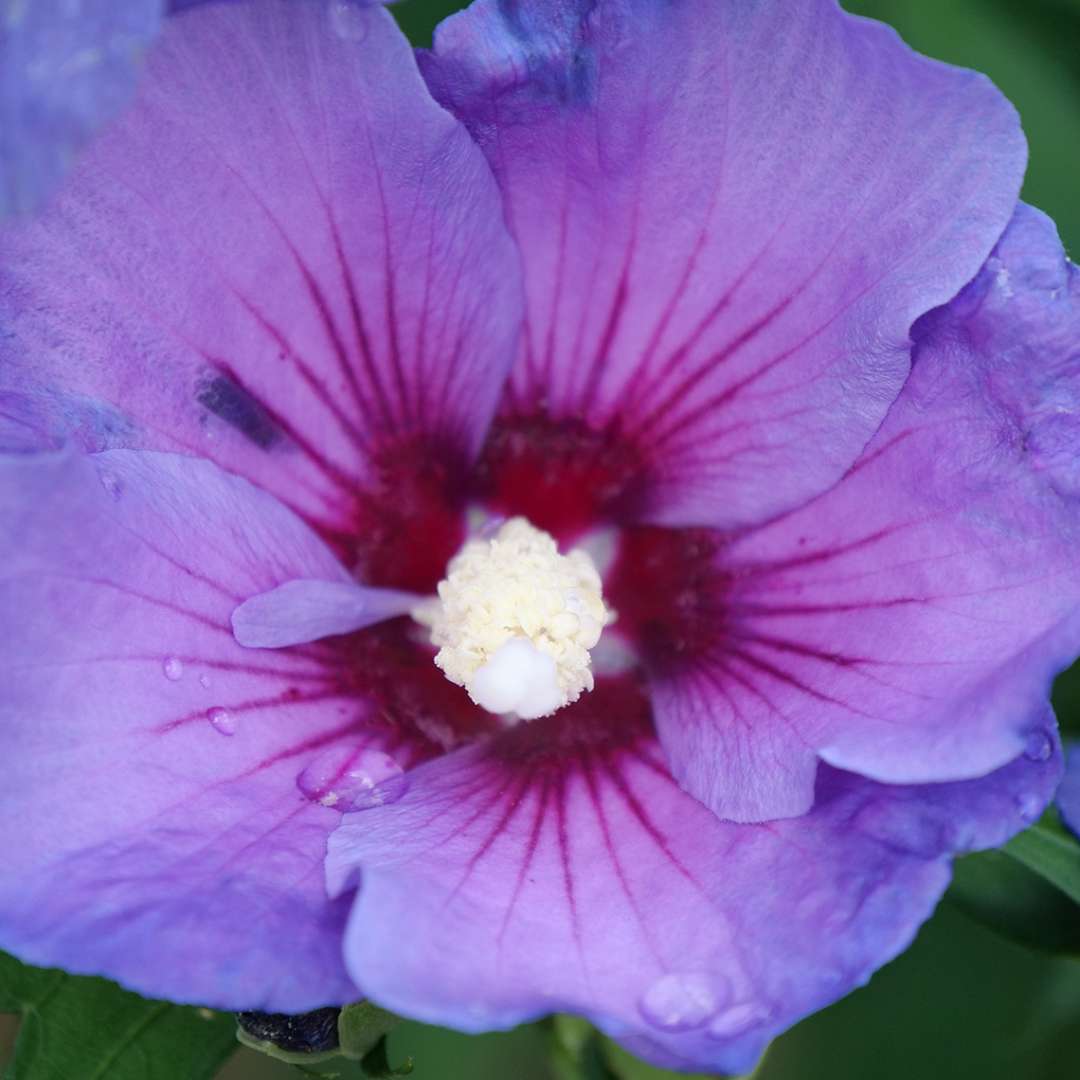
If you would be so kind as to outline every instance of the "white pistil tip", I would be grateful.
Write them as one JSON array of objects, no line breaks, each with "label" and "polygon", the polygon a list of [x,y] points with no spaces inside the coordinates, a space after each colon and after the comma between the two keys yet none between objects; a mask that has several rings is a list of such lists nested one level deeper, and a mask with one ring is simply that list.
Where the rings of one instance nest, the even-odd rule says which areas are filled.
[{"label": "white pistil tip", "polygon": [[438,585],[438,602],[414,610],[414,617],[431,628],[431,641],[440,649],[434,661],[452,682],[465,688],[475,703],[491,712],[528,720],[547,715],[574,701],[593,686],[589,651],[597,644],[604,626],[614,619],[603,603],[600,577],[590,556],[578,548],[562,556],[553,538],[519,517],[506,521],[492,538],[470,540],[448,565],[448,577]]}]

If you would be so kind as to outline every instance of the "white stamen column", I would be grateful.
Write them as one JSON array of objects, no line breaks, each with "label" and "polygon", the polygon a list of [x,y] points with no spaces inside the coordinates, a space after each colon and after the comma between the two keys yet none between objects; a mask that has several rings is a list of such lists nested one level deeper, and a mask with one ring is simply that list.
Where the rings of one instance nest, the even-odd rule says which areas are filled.
[{"label": "white stamen column", "polygon": [[597,644],[604,626],[613,619],[603,603],[600,577],[590,556],[579,548],[560,555],[555,539],[520,517],[507,520],[490,539],[471,539],[449,563],[447,577],[438,585],[438,601],[414,610],[413,616],[431,628],[431,640],[440,649],[434,660],[452,682],[464,687],[476,704],[489,711],[525,720],[547,715],[572,702],[594,686],[589,651]]}]

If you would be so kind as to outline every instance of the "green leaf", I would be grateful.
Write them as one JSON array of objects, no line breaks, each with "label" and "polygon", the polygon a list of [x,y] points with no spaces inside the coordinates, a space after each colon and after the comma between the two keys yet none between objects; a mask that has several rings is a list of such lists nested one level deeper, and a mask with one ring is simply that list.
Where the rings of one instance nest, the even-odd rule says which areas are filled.
[{"label": "green leaf", "polygon": [[552,1059],[560,1080],[724,1080],[716,1075],[674,1073],[663,1070],[639,1060],[612,1040],[603,1035],[582,1018],[566,1015],[556,1015],[548,1021],[552,1044]]},{"label": "green leaf", "polygon": [[398,1067],[392,1067],[389,1063],[387,1055],[387,1042],[385,1036],[381,1036],[375,1045],[362,1059],[361,1066],[364,1075],[375,1080],[391,1080],[409,1075],[413,1069],[412,1059],[407,1059],[405,1063]]},{"label": "green leaf", "polygon": [[1000,933],[1032,948],[1080,955],[1080,843],[1059,824],[1055,810],[1049,810],[1039,822],[997,850],[974,853],[955,862],[954,879],[946,898],[968,915]]},{"label": "green leaf", "polygon": [[103,979],[71,976],[59,971],[30,968],[0,953],[0,1011],[18,1013],[23,1017],[14,1053],[3,1074],[4,1080],[191,1080],[209,1080],[235,1048],[232,1016],[143,998]]},{"label": "green leaf", "polygon": [[602,1046],[600,1033],[586,1021],[578,1017],[560,1014],[551,1017],[542,1023],[549,1035],[551,1064],[560,1080],[620,1080],[608,1066]]},{"label": "green leaf", "polygon": [[338,1030],[341,1054],[350,1059],[365,1060],[370,1053],[384,1046],[386,1035],[401,1022],[399,1017],[367,1001],[362,1001],[342,1008],[338,1021]]},{"label": "green leaf", "polygon": [[1001,850],[1053,885],[1076,904],[1080,906],[1080,844],[1055,821],[1051,814],[1009,841]]},{"label": "green leaf", "polygon": [[715,1075],[672,1073],[642,1062],[611,1040],[604,1038],[603,1043],[605,1057],[614,1076],[619,1080],[714,1080]]},{"label": "green leaf", "polygon": [[1070,957],[1056,957],[1023,948],[965,918],[953,905],[943,905],[912,947],[873,977],[869,985],[803,1022],[773,1042],[754,1080],[981,1080],[1076,1080],[1076,1048],[1080,1043],[1080,963]]},{"label": "green leaf", "polygon": [[387,1037],[391,1060],[400,1060],[407,1056],[416,1061],[411,1080],[554,1080],[555,1074],[549,1065],[551,1044],[550,1023],[524,1025],[513,1030],[471,1035],[414,1022],[405,1021]]},{"label": "green leaf", "polygon": [[1002,850],[975,853],[958,860],[955,865],[953,882],[946,899],[969,916],[1008,938],[1027,946],[1051,952],[1080,954],[1080,908],[1046,879]]}]

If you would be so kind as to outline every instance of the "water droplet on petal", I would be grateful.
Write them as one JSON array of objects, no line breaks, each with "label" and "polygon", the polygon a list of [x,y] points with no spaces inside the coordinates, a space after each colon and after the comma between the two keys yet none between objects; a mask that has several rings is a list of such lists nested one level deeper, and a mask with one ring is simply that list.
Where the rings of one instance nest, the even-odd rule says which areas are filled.
[{"label": "water droplet on petal", "polygon": [[211,685],[211,681],[208,675],[204,674],[201,674],[198,680],[200,684],[204,689],[208,689]]},{"label": "water droplet on petal", "polygon": [[1036,762],[1043,762],[1049,760],[1053,753],[1054,746],[1053,741],[1049,734],[1041,729],[1031,733],[1028,737],[1024,752],[1024,756],[1029,760]]},{"label": "water droplet on petal", "polygon": [[733,1005],[716,1015],[708,1025],[707,1033],[715,1039],[724,1040],[737,1037],[762,1024],[770,1017],[771,1013],[766,1006],[751,1002],[741,1002]]},{"label": "water droplet on petal", "polygon": [[1017,796],[1015,802],[1021,817],[1028,822],[1034,822],[1041,814],[1044,803],[1038,794],[1026,792]]},{"label": "water droplet on petal", "polygon": [[331,748],[316,756],[297,777],[296,783],[300,791],[310,800],[346,813],[394,802],[404,794],[407,784],[403,769],[392,756],[380,750],[368,749],[357,751],[352,747],[341,746]]},{"label": "water droplet on petal", "polygon": [[341,39],[352,41],[361,41],[366,37],[368,30],[368,20],[362,4],[353,0],[335,0],[329,10],[329,16],[332,29]]},{"label": "water droplet on petal", "polygon": [[651,1024],[665,1031],[683,1031],[701,1027],[720,1009],[727,996],[726,983],[716,977],[701,973],[671,973],[661,977],[651,984],[639,1002],[640,1012]]},{"label": "water droplet on petal", "polygon": [[103,488],[112,498],[118,500],[122,494],[123,488],[123,480],[115,473],[108,470],[102,470],[99,474],[99,478]]},{"label": "water droplet on petal", "polygon": [[182,661],[178,658],[174,656],[170,656],[164,659],[162,666],[164,675],[170,681],[176,682],[182,678],[184,671],[184,667]]},{"label": "water droplet on petal", "polygon": [[235,719],[227,709],[216,705],[207,711],[207,718],[213,728],[220,734],[226,736],[234,735],[237,727]]}]

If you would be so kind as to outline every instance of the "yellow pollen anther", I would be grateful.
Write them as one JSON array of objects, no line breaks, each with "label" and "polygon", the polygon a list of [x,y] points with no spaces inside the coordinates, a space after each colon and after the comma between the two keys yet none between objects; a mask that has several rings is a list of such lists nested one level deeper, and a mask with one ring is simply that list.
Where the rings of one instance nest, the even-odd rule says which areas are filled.
[{"label": "yellow pollen anther", "polygon": [[452,682],[465,688],[474,702],[489,711],[527,720],[546,715],[574,701],[593,686],[589,651],[597,644],[604,626],[614,619],[603,603],[600,577],[590,556],[579,548],[560,555],[555,539],[520,517],[507,520],[490,539],[471,539],[449,563],[447,577],[438,585],[438,601],[414,612],[414,617],[431,627],[431,641],[440,649],[434,661]]}]

